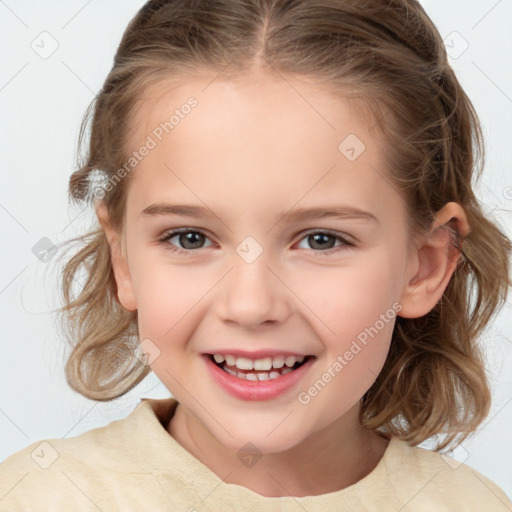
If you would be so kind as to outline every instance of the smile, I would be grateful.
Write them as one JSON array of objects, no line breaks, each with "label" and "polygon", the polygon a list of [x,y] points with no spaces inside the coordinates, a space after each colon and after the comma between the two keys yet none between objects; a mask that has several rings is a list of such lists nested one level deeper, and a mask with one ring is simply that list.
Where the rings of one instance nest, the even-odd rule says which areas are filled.
[{"label": "smile", "polygon": [[289,373],[297,369],[307,362],[311,356],[278,355],[271,357],[270,356],[256,359],[252,359],[245,357],[238,357],[228,354],[217,354],[209,354],[210,359],[221,369],[230,375],[237,378],[252,381],[264,381],[276,379]]},{"label": "smile", "polygon": [[318,356],[275,350],[268,348],[252,351],[218,347],[210,352],[205,352],[201,354],[208,375],[212,378],[212,382],[224,392],[239,400],[248,401],[258,401],[275,399],[292,394],[304,379],[310,380],[310,370],[316,361]]}]

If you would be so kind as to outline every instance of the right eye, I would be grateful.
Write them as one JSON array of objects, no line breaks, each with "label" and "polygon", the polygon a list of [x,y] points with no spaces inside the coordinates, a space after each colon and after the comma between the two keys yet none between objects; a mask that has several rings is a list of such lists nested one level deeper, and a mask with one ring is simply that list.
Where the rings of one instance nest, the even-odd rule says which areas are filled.
[{"label": "right eye", "polygon": [[[182,228],[180,229],[171,231],[165,234],[159,241],[165,249],[175,252],[182,253],[190,252],[202,248],[201,246],[205,239],[208,239],[206,235],[199,231],[188,228]],[[182,245],[182,249],[169,242],[176,237],[178,243]]]}]

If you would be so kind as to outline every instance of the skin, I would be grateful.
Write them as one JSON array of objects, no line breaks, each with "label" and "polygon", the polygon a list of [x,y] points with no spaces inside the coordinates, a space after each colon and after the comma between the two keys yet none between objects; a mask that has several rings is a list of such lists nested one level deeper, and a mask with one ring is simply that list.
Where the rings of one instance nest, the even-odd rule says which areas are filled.
[{"label": "skin", "polygon": [[[179,87],[163,80],[149,88],[133,119],[134,130],[127,142],[132,151],[141,146],[154,128],[193,95],[199,103],[131,172],[124,225],[117,231],[110,225],[105,205],[100,201],[95,209],[110,243],[119,300],[128,311],[138,310],[140,340],[149,339],[159,353],[150,366],[180,404],[166,429],[179,443],[226,482],[242,485],[264,496],[306,496],[332,492],[354,484],[373,470],[388,447],[388,440],[361,427],[358,417],[360,399],[374,382],[387,357],[394,321],[390,321],[307,405],[297,401],[298,392],[305,391],[350,347],[353,340],[397,302],[401,307],[400,316],[412,318],[427,314],[441,297],[459,258],[450,244],[447,222],[464,236],[470,231],[464,211],[457,203],[449,203],[439,212],[429,234],[412,240],[408,237],[405,201],[385,176],[383,143],[371,133],[370,124],[340,99],[304,80],[287,80],[259,72],[236,82],[211,77],[183,82]],[[227,394],[212,381],[200,354],[218,352],[219,348],[278,349],[317,357],[298,385],[273,400],[244,401]],[[377,220],[355,218],[285,221],[281,213],[297,207],[353,206],[371,213]],[[159,202],[207,206],[213,214],[206,218],[140,215],[145,208]],[[159,243],[164,234],[181,226],[206,234],[191,250],[178,236]],[[367,147],[352,163],[337,148],[348,134],[355,134]],[[253,237],[264,252],[248,264],[235,250],[247,236]],[[254,444],[263,456],[253,467],[246,467],[236,455],[247,442]],[[333,230],[353,243],[353,247],[329,236],[320,248],[305,231]],[[181,254],[165,249],[171,245],[183,249]],[[322,247],[341,249],[327,256]]]}]

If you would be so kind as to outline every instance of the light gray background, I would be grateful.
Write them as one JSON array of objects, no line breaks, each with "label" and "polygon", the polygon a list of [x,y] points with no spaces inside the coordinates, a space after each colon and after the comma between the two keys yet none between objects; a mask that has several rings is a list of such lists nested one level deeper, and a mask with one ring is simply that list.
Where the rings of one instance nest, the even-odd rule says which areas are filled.
[{"label": "light gray background", "polygon": [[[1,148],[0,228],[2,235],[0,258],[0,307],[2,318],[2,357],[0,361],[0,460],[38,440],[69,437],[124,417],[135,407],[141,397],[165,398],[170,394],[153,374],[125,396],[108,403],[90,401],[73,392],[67,385],[64,376],[65,342],[59,337],[52,309],[58,306],[56,256],[44,264],[31,250],[44,236],[56,245],[87,230],[94,219],[92,212],[69,207],[66,196],[68,177],[74,168],[78,128],[84,111],[100,87],[111,66],[114,53],[126,24],[143,4],[143,0],[53,0],[44,2],[0,0],[0,35],[2,42],[2,65],[0,70]],[[478,192],[487,210],[512,236],[512,152],[510,119],[512,115],[512,30],[512,0],[476,0],[468,1],[424,0],[422,4],[445,38],[454,68],[481,117],[487,144],[486,173]],[[512,317],[512,296],[483,338],[488,355],[493,389],[493,404],[491,413],[477,434],[455,451],[454,458],[470,465],[497,483],[512,499],[512,345],[509,329]]]}]

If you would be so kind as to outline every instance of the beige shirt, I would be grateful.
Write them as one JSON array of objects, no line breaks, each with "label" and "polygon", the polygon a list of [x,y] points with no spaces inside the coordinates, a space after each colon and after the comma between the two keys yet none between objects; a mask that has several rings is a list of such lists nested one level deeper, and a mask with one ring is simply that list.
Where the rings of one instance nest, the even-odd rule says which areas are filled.
[{"label": "beige shirt", "polygon": [[115,421],[72,438],[38,441],[9,457],[0,465],[0,512],[35,511],[57,512],[102,511],[145,512],[168,511],[196,512],[211,511],[349,512],[455,512],[459,511],[498,512],[512,511],[512,503],[498,486],[468,466],[447,460],[438,453],[411,446],[393,437],[382,459],[372,472],[355,484],[342,490],[318,496],[298,497],[265,497],[239,485],[226,483],[180,445],[165,429],[175,410],[176,399],[145,399],[124,419]]}]

